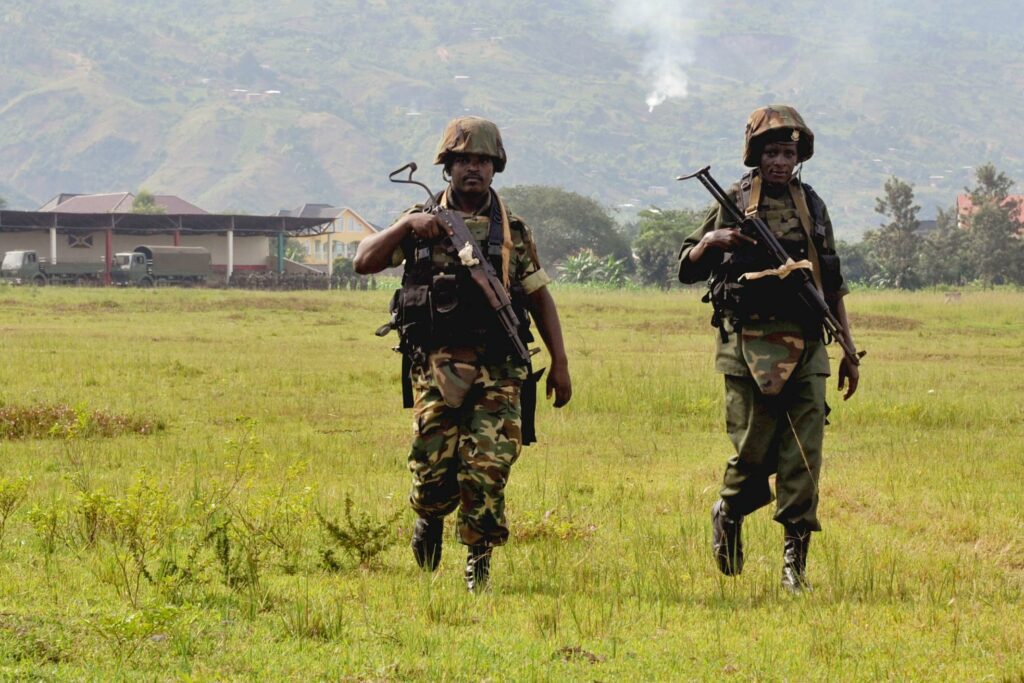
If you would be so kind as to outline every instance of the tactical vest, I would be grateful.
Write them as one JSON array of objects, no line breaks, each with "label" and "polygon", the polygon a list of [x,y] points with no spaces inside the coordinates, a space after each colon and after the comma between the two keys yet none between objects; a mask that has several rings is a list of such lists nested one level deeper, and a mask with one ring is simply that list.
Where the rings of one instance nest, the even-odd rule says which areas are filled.
[{"label": "tactical vest", "polygon": [[[727,340],[727,326],[736,332],[751,321],[778,319],[792,320],[801,324],[807,338],[821,338],[822,322],[819,316],[802,305],[798,298],[799,278],[794,275],[786,278],[770,277],[741,281],[741,275],[777,267],[765,250],[753,245],[725,253],[721,264],[712,271],[704,300],[713,306],[712,325],[719,328],[723,341]],[[799,188],[802,192],[790,191],[806,239],[799,241],[779,239],[793,261],[807,259],[812,263],[815,283],[827,298],[836,294],[842,286],[839,258],[826,241],[827,229],[823,202],[810,185],[800,183],[789,188]],[[741,204],[748,212],[761,210],[758,181],[753,171],[745,175],[739,185]]]},{"label": "tactical vest", "polygon": [[[479,286],[471,279],[469,270],[462,265],[450,241],[445,239],[442,244],[446,257],[442,265],[433,258],[436,244],[410,239],[403,243],[405,266],[401,286],[392,299],[390,328],[397,329],[400,336],[400,350],[412,364],[423,364],[431,351],[443,346],[479,347],[483,349],[484,363],[496,364],[514,358],[511,343]],[[502,249],[504,238],[502,207],[492,190],[487,243],[484,252],[501,280],[505,279]],[[512,281],[509,290],[513,309],[520,322],[519,335],[525,345],[532,341],[527,307],[527,296],[520,282]],[[440,199],[440,194],[426,210],[430,210]]]}]

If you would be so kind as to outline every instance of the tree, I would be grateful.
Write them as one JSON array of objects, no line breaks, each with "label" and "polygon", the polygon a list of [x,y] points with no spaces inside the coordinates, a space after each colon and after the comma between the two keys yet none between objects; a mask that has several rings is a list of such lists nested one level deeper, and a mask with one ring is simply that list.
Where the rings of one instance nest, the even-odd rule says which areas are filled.
[{"label": "tree", "polygon": [[878,230],[866,233],[865,240],[869,247],[872,259],[878,266],[878,272],[874,278],[878,284],[904,289],[913,289],[920,286],[920,279],[917,273],[919,242],[915,233],[919,227],[917,216],[920,206],[914,204],[913,186],[893,176],[886,181],[884,188],[885,196],[876,198],[876,212],[891,219]]},{"label": "tree", "polygon": [[154,195],[144,188],[138,191],[133,201],[132,212],[138,214],[165,214],[165,208],[157,203]]},{"label": "tree", "polygon": [[0,209],[4,209],[6,206],[6,201],[1,195],[0,197]]},{"label": "tree", "polygon": [[968,232],[966,250],[971,266],[983,284],[988,286],[1021,279],[1020,267],[1022,244],[1018,237],[1020,208],[1020,202],[1009,197],[1009,191],[1014,182],[990,163],[976,168],[976,187],[969,190],[973,209],[967,221]]},{"label": "tree", "polygon": [[936,221],[936,230],[921,243],[919,258],[920,273],[923,284],[930,285],[961,285],[974,277],[964,245],[964,233],[958,228],[955,210],[945,210],[939,209]]},{"label": "tree", "polygon": [[990,198],[1002,201],[1008,196],[1014,182],[1002,172],[998,171],[992,163],[986,163],[975,170],[977,184],[975,188],[967,190],[973,197],[978,196],[985,198]]},{"label": "tree", "polygon": [[877,280],[878,268],[871,255],[870,245],[865,241],[854,243],[849,243],[839,240],[836,245],[836,250],[841,260],[844,280],[851,283],[857,283],[866,285],[871,284]]},{"label": "tree", "polygon": [[543,264],[556,264],[587,248],[600,257],[611,256],[621,261],[628,273],[633,271],[631,252],[625,238],[619,233],[611,216],[598,202],[580,194],[549,186],[528,185],[513,187],[503,190],[501,195],[515,214],[521,217],[531,229]]},{"label": "tree", "polygon": [[677,281],[678,255],[682,241],[702,224],[703,212],[687,210],[669,210],[651,209],[643,211],[639,214],[638,233],[633,243],[633,250],[636,261],[638,277],[643,284],[657,286],[663,289],[668,289]]}]

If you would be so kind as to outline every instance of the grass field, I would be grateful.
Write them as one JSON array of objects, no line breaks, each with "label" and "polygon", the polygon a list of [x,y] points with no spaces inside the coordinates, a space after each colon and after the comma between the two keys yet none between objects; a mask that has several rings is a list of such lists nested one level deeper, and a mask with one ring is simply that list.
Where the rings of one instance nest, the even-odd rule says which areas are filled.
[{"label": "grass field", "polygon": [[[702,680],[1024,680],[1024,374],[1024,293],[970,292],[948,304],[940,293],[855,293],[848,301],[856,339],[867,351],[859,394],[844,404],[831,386],[821,511],[825,532],[814,536],[808,570],[815,592],[794,598],[780,590],[781,529],[764,510],[747,519],[747,569],[735,580],[718,575],[709,553],[709,513],[730,446],[723,432],[722,380],[712,369],[712,331],[698,293],[612,292],[557,288],[576,394],[561,412],[544,405],[538,415],[541,443],[523,451],[507,492],[513,541],[496,552],[491,592],[467,596],[461,578],[464,550],[448,537],[441,570],[433,577],[417,571],[407,545],[412,518],[405,501],[409,483],[405,463],[412,418],[400,407],[399,358],[372,331],[384,321],[388,292],[265,293],[212,291],[2,288],[0,292],[0,407],[11,424],[42,423],[34,438],[0,438],[0,677],[53,680]],[[46,428],[44,406],[71,406],[57,428]],[[317,513],[341,526],[341,541],[327,533]]]}]

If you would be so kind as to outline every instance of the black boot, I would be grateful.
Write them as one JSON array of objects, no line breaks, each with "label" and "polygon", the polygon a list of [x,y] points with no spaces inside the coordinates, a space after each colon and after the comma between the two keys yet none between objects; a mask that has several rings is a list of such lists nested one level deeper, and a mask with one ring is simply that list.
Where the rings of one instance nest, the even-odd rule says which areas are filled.
[{"label": "black boot", "polygon": [[483,545],[475,545],[469,547],[465,576],[468,592],[480,592],[486,588],[489,578],[492,547]]},{"label": "black boot", "polygon": [[443,536],[443,518],[428,518],[420,517],[415,521],[411,545],[416,561],[420,568],[427,569],[433,572],[438,566],[441,559]]},{"label": "black boot", "polygon": [[720,499],[712,507],[713,552],[719,569],[723,574],[730,576],[741,574],[743,566],[743,551],[741,531],[743,516],[732,517],[724,500]]},{"label": "black boot", "polygon": [[799,593],[811,590],[811,586],[806,577],[806,561],[812,531],[803,526],[786,524],[784,535],[784,550],[782,576],[782,587],[792,593]]}]

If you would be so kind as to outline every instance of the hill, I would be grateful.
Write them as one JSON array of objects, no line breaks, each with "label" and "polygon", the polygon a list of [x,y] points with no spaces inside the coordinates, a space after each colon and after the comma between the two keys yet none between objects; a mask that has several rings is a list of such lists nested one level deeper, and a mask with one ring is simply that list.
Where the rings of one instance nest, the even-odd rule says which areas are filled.
[{"label": "hill", "polygon": [[[739,174],[742,125],[751,108],[783,100],[799,107],[818,135],[818,151],[804,175],[829,202],[840,236],[851,237],[879,223],[872,207],[888,173],[914,183],[926,217],[971,181],[971,166],[990,160],[1014,178],[1024,177],[1024,147],[1016,133],[1014,113],[1023,105],[1024,56],[1014,4],[989,2],[984,14],[949,0],[823,6],[812,2],[723,2],[708,10],[664,1],[481,2],[470,15],[462,3],[379,0],[202,3],[197,0],[114,2],[8,0],[0,16],[0,194],[13,206],[33,208],[60,191],[152,190],[179,194],[213,211],[269,212],[310,201],[351,204],[374,221],[385,223],[412,198],[386,182],[386,173],[412,158],[426,166],[444,121],[459,113],[493,117],[502,127],[512,162],[499,184],[542,183],[581,192],[629,213],[645,206],[698,206],[706,201],[697,187],[678,187],[673,176],[711,162],[723,182]],[[660,54],[686,73],[689,93],[649,110],[645,100],[652,86],[642,66]]]}]

